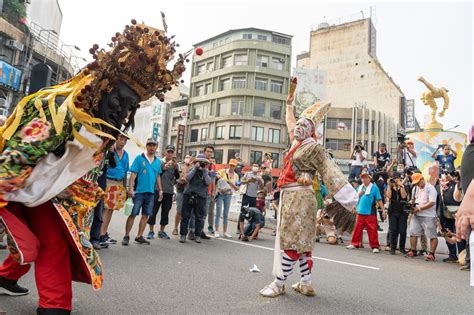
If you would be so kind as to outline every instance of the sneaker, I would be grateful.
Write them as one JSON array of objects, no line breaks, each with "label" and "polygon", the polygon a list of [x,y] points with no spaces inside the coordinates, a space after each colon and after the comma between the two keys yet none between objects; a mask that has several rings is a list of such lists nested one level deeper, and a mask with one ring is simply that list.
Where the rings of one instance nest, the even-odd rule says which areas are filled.
[{"label": "sneaker", "polygon": [[223,236],[223,235],[218,232],[220,231],[214,231],[214,236],[215,238],[219,238]]},{"label": "sneaker", "polygon": [[172,235],[178,235],[178,230],[176,229],[174,229],[172,233]]},{"label": "sneaker", "polygon": [[428,254],[426,250],[419,250],[417,255],[419,256],[423,256]]},{"label": "sneaker", "polygon": [[346,249],[352,249],[350,250],[357,249],[359,248],[355,246],[351,244],[351,245],[346,246]]},{"label": "sneaker", "polygon": [[17,280],[9,280],[5,278],[1,277],[0,278],[0,294],[3,294],[11,296],[18,296],[25,295],[29,293],[29,290],[18,285]]},{"label": "sneaker", "polygon": [[248,236],[243,236],[242,239],[242,241],[247,242],[249,242],[249,240]]},{"label": "sneaker", "polygon": [[195,235],[193,231],[189,231],[188,235],[188,239],[191,240],[195,240]]},{"label": "sneaker", "polygon": [[209,240],[211,238],[208,236],[202,231],[200,235],[200,238]]},{"label": "sneaker", "polygon": [[123,240],[122,241],[122,245],[126,246],[130,245],[129,244],[130,237],[128,236],[124,236]]},{"label": "sneaker", "polygon": [[458,259],[453,257],[449,257],[442,260],[442,261],[446,263],[458,263]]},{"label": "sneaker", "polygon": [[7,245],[3,244],[4,243],[0,243],[0,250],[6,250],[7,249]]},{"label": "sneaker", "polygon": [[117,240],[111,238],[108,233],[105,235],[104,236],[104,242],[107,244],[117,244]]},{"label": "sneaker", "polygon": [[468,263],[466,264],[461,267],[460,266],[460,270],[465,271],[470,271],[470,263]]},{"label": "sneaker", "polygon": [[229,233],[224,233],[224,237],[230,239],[232,239],[232,235],[228,234]]},{"label": "sneaker", "polygon": [[194,241],[197,243],[201,243],[201,237],[197,236],[196,236]]},{"label": "sneaker", "polygon": [[146,240],[143,236],[139,236],[141,237],[136,237],[135,239],[135,243],[146,245],[150,245],[150,242]]},{"label": "sneaker", "polygon": [[344,243],[342,236],[338,236],[338,238],[337,238],[339,243],[342,244]]},{"label": "sneaker", "polygon": [[155,233],[153,231],[149,231],[148,236],[147,234],[147,239],[151,240],[155,238]]},{"label": "sneaker", "polygon": [[167,234],[167,233],[163,231],[164,232],[159,232],[158,234],[159,238],[166,239],[170,239],[170,238]]},{"label": "sneaker", "polygon": [[93,245],[94,250],[99,250],[103,247],[101,247],[101,243],[99,242],[92,242],[92,247]]},{"label": "sneaker", "polygon": [[434,261],[436,260],[435,255],[434,253],[430,253],[425,257],[425,261]]},{"label": "sneaker", "polygon": [[373,251],[373,253],[378,254],[376,253],[380,253],[380,249],[379,248],[375,248],[371,251]]},{"label": "sneaker", "polygon": [[179,241],[181,243],[185,243],[186,241],[186,235],[181,235]]},{"label": "sneaker", "polygon": [[103,249],[107,249],[109,246],[110,245],[105,243],[99,242],[100,247]]},{"label": "sneaker", "polygon": [[394,248],[390,249],[390,255],[396,255],[396,250],[397,249]]},{"label": "sneaker", "polygon": [[212,226],[208,226],[208,233],[213,234],[214,234],[214,230]]}]

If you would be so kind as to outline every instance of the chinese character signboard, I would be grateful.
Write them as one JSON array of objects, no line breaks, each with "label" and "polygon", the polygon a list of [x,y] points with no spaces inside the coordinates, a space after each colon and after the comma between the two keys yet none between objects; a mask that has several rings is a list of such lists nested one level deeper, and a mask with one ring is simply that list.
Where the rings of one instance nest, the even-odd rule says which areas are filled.
[{"label": "chinese character signboard", "polygon": [[183,159],[184,143],[185,129],[185,125],[178,125],[178,131],[176,149],[176,156],[178,160],[182,160]]},{"label": "chinese character signboard", "polygon": [[21,71],[17,69],[9,64],[3,61],[0,61],[0,85],[2,85],[13,90],[18,91],[20,87],[21,81]]},{"label": "chinese character signboard", "polygon": [[413,99],[410,99],[405,101],[405,113],[404,117],[405,119],[404,123],[405,129],[414,129],[415,127],[415,103]]}]

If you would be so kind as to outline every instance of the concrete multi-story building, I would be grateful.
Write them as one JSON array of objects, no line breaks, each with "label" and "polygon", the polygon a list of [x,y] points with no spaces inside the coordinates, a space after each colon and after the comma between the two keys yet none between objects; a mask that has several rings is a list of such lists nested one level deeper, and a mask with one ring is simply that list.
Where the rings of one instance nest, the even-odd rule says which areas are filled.
[{"label": "concrete multi-story building", "polygon": [[396,134],[399,128],[403,127],[405,99],[404,95],[400,88],[383,68],[376,56],[376,30],[370,18],[365,19],[356,17],[344,23],[321,23],[310,33],[310,50],[297,56],[297,68],[318,69],[325,73],[325,101],[331,101],[332,109],[325,122],[325,146],[334,150],[335,156],[341,165],[348,165],[351,151],[356,143],[361,142],[369,153],[376,151],[380,143],[385,143],[392,152],[396,146]]},{"label": "concrete multi-story building", "polygon": [[246,164],[261,163],[264,153],[270,153],[273,157],[275,167],[281,165],[282,153],[288,143],[284,113],[284,105],[289,85],[291,66],[291,44],[292,36],[272,31],[255,28],[246,28],[228,31],[198,43],[194,46],[203,48],[204,52],[201,56],[193,55],[189,105],[189,116],[186,128],[186,151],[191,154],[197,154],[205,144],[215,145],[215,158],[217,164],[226,163],[238,153]]},{"label": "concrete multi-story building", "polygon": [[324,70],[326,74],[326,99],[332,102],[333,107],[341,107],[346,108],[361,107],[382,112],[392,118],[397,125],[403,121],[402,116],[405,98],[400,88],[383,68],[376,55],[376,30],[370,18],[360,19],[355,18],[355,20],[343,24],[321,23],[310,34],[310,50],[297,56],[297,67]]},{"label": "concrete multi-story building", "polygon": [[22,97],[43,87],[55,84],[71,77],[78,65],[78,58],[75,53],[79,48],[71,43],[67,44],[61,41],[59,36],[61,31],[62,13],[57,0],[29,1],[19,1],[13,2],[0,0],[1,15],[0,20],[0,67],[2,75],[0,77],[0,114],[6,114],[14,109],[12,105],[16,104]]},{"label": "concrete multi-story building", "polygon": [[[187,87],[180,85],[179,87],[175,87],[164,95],[164,101],[162,102],[156,97],[152,97],[146,101],[142,102],[135,116],[135,128],[130,133],[130,135],[144,145],[149,137],[158,141],[158,154],[160,155],[164,150],[166,145],[170,144],[169,140],[170,136],[169,123],[172,105],[171,104],[180,100],[186,99],[188,95],[188,91]],[[131,140],[127,146],[127,150],[132,158],[142,153],[144,149],[137,146]]]}]

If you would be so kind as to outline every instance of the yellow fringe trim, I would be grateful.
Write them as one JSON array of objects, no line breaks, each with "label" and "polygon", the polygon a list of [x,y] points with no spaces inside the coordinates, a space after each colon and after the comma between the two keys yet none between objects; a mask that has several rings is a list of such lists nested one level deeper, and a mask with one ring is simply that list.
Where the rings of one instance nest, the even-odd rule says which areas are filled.
[{"label": "yellow fringe trim", "polygon": [[[89,132],[95,135],[115,140],[113,136],[102,131],[93,126],[93,124],[99,125],[103,125],[118,131],[129,138],[142,148],[144,147],[140,142],[123,133],[123,132],[101,119],[92,116],[81,109],[77,108],[74,103],[77,96],[83,88],[93,80],[92,75],[85,75],[81,72],[70,80],[61,83],[55,86],[41,90],[31,95],[24,97],[17,105],[13,113],[7,120],[4,126],[0,127],[0,151],[4,149],[5,142],[11,138],[17,130],[20,124],[24,113],[24,109],[31,99],[36,98],[34,105],[39,112],[40,118],[46,122],[46,116],[43,109],[42,103],[43,99],[47,101],[54,128],[57,134],[63,133],[64,121],[68,112],[73,116],[72,123],[79,123]],[[83,145],[92,148],[100,148],[82,136],[73,128],[72,135]],[[56,105],[55,101],[57,96],[65,96],[66,98],[62,104],[56,109]]]}]

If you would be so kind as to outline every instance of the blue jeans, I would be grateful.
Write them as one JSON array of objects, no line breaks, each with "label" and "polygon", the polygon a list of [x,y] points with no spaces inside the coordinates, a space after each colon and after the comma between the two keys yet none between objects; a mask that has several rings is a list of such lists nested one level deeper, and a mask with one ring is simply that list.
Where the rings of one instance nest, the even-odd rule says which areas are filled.
[{"label": "blue jeans", "polygon": [[228,214],[230,209],[232,198],[232,194],[226,194],[228,195],[220,194],[217,196],[216,205],[215,225],[218,226],[220,222],[220,218],[222,211],[222,207],[224,208],[223,211],[223,224],[226,225],[228,224]]},{"label": "blue jeans", "polygon": [[153,210],[154,198],[154,193],[136,193],[134,197],[133,198],[133,202],[134,204],[132,209],[131,216],[138,216],[140,213],[140,208],[142,211],[142,215],[144,216],[148,216],[152,215]]},{"label": "blue jeans", "polygon": [[349,178],[348,178],[349,180],[359,178],[361,172],[363,167],[361,166],[351,166],[350,171]]},{"label": "blue jeans", "polygon": [[244,235],[247,236],[251,236],[257,224],[260,224],[260,229],[262,229],[265,225],[265,219],[262,214],[260,221],[253,220],[248,222],[248,223],[244,228]]}]

